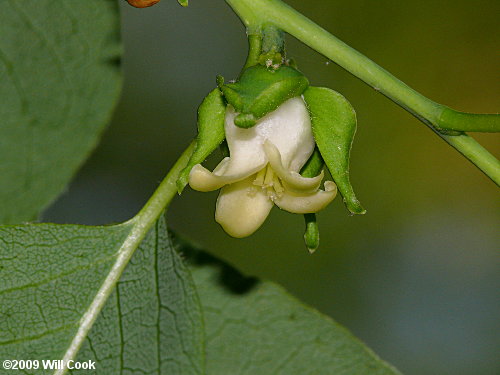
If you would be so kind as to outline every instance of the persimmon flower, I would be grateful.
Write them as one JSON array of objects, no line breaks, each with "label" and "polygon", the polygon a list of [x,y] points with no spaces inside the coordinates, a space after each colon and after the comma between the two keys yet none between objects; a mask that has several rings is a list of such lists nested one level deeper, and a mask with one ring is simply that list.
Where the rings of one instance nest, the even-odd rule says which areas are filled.
[{"label": "persimmon flower", "polygon": [[319,189],[324,173],[312,178],[304,178],[298,173],[314,151],[315,144],[312,132],[309,114],[302,97],[295,97],[282,104],[278,109],[262,118],[253,127],[246,129],[237,127],[234,123],[234,118],[238,115],[231,106],[227,107],[225,121],[225,133],[231,156],[223,159],[215,169],[211,172],[199,164],[192,168],[189,178],[189,184],[193,189],[204,192],[221,189],[216,205],[215,219],[229,235],[239,238],[251,235],[262,225],[274,204],[286,211],[299,214],[314,213],[324,208],[335,198],[337,191],[335,183],[331,181],[325,181],[324,190]]}]

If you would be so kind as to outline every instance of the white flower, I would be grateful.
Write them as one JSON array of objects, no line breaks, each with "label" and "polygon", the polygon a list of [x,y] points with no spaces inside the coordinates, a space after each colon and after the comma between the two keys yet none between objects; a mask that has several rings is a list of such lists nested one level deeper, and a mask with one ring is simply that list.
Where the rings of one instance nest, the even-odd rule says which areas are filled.
[{"label": "white flower", "polygon": [[302,177],[299,172],[311,155],[315,146],[309,114],[302,98],[296,97],[287,101],[273,112],[260,119],[254,127],[247,129],[240,128],[234,125],[234,119],[237,114],[231,106],[227,108],[225,122],[225,133],[231,156],[223,159],[212,173],[199,164],[192,168],[189,178],[189,184],[193,189],[206,192],[222,188],[217,201],[215,219],[229,235],[240,238],[248,236],[255,232],[265,220],[274,204],[284,210],[294,213],[313,213],[322,209],[334,199],[337,192],[336,186],[331,180],[324,183],[325,190],[318,190],[323,177],[323,173],[313,178]]}]

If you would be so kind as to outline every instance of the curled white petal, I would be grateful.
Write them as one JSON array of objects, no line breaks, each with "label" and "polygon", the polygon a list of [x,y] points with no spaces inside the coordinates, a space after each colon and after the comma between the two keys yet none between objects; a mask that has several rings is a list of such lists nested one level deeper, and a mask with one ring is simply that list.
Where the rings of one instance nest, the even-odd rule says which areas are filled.
[{"label": "curled white petal", "polygon": [[272,169],[281,179],[287,190],[293,191],[301,193],[308,192],[312,193],[318,189],[322,180],[324,175],[323,170],[318,176],[311,178],[302,177],[299,173],[287,169],[283,164],[281,155],[277,147],[268,140],[266,140],[264,144],[264,150]]},{"label": "curled white petal", "polygon": [[238,238],[246,237],[254,233],[260,227],[267,217],[274,203],[269,198],[264,190],[253,185],[254,176],[224,187],[221,191],[217,200],[216,208],[215,219],[229,235]]},{"label": "curled white petal", "polygon": [[246,170],[241,173],[231,174],[229,175],[225,173],[229,164],[229,158],[224,158],[219,164],[212,173],[200,164],[195,165],[192,169],[189,176],[189,185],[195,190],[203,192],[213,191],[219,189],[224,186],[230,184],[240,181],[257,172],[263,167],[258,166],[251,170]]},{"label": "curled white petal", "polygon": [[280,197],[274,199],[275,204],[282,209],[292,213],[302,214],[309,213],[314,213],[319,211],[326,207],[335,197],[337,193],[337,188],[334,182],[330,181],[326,181],[324,185],[325,189],[324,191],[320,190],[311,194],[302,195],[286,192]]}]

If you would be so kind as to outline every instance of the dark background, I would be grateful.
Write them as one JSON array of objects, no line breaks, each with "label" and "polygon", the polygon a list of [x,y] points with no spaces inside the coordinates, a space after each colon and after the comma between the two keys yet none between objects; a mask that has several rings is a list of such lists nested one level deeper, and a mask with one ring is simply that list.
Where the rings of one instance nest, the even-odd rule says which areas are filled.
[{"label": "dark background", "polygon": [[[303,218],[274,209],[264,226],[252,237],[238,241],[227,236],[213,220],[216,194],[187,191],[172,204],[167,217],[172,228],[245,272],[278,282],[302,300],[336,319],[405,374],[494,374],[500,372],[498,356],[500,299],[498,293],[500,283],[498,222],[500,209],[497,186],[412,116],[322,56],[289,37],[288,52],[314,85],[331,87],[350,99],[358,114],[358,129],[352,153],[351,180],[368,213],[362,217],[349,217],[339,198],[320,215],[321,245],[316,254],[309,256],[302,242]],[[236,77],[245,59],[247,46],[244,28],[223,0],[193,0],[186,10],[171,0],[165,0],[150,9],[137,10],[122,3],[125,83],[121,101],[99,147],[74,180],[66,193],[45,213],[44,220],[65,223],[103,224],[127,220],[140,209],[182,150],[196,134],[196,107],[214,86],[217,73],[229,79]],[[497,112],[500,104],[499,75],[499,27],[500,1],[361,1],[288,1],[288,3],[425,95],[452,108],[473,112]],[[499,135],[478,134],[477,139],[498,156]]]}]

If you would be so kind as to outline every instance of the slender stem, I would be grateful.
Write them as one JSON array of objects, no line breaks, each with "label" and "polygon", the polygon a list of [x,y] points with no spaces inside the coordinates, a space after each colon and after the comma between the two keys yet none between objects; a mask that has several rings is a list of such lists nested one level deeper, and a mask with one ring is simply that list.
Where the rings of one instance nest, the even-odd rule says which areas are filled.
[{"label": "slender stem", "polygon": [[259,34],[250,34],[248,36],[249,46],[249,50],[246,62],[242,71],[242,72],[249,67],[253,66],[258,64],[262,46],[262,36]]},{"label": "slender stem", "polygon": [[439,118],[442,106],[428,99],[412,89],[375,63],[337,38],[309,19],[279,0],[225,0],[242,19],[245,26],[251,22],[255,26],[255,20],[259,19],[261,24],[272,23],[283,30],[330,59],[342,67],[414,114],[425,118],[431,121]]},{"label": "slender stem", "polygon": [[195,146],[195,140],[184,151],[156,190],[144,206],[132,220],[136,226],[143,228],[145,232],[147,232],[166,208],[177,192],[176,182],[179,174],[187,164]]},{"label": "slender stem", "polygon": [[411,88],[378,65],[281,1],[277,0],[225,0],[233,9],[248,29],[259,30],[265,25],[272,24],[288,33],[333,61],[386,96],[421,120],[473,163],[495,182],[500,185],[500,169],[498,161],[487,151],[474,140],[460,132],[465,131],[500,131],[500,117],[496,115],[486,115],[466,114],[452,110],[427,98]]},{"label": "slender stem", "polygon": [[151,228],[158,219],[175,195],[177,191],[176,181],[181,170],[186,166],[194,148],[194,141],[190,146],[186,149],[174,165],[152,196],[138,214],[132,219],[125,223],[121,224],[130,226],[130,231],[117,253],[116,260],[97,293],[79,323],[78,329],[73,339],[65,353],[63,359],[64,366],[56,371],[53,375],[61,375],[66,374],[68,361],[74,360],[77,354],[99,314],[103,308],[135,251]]}]

